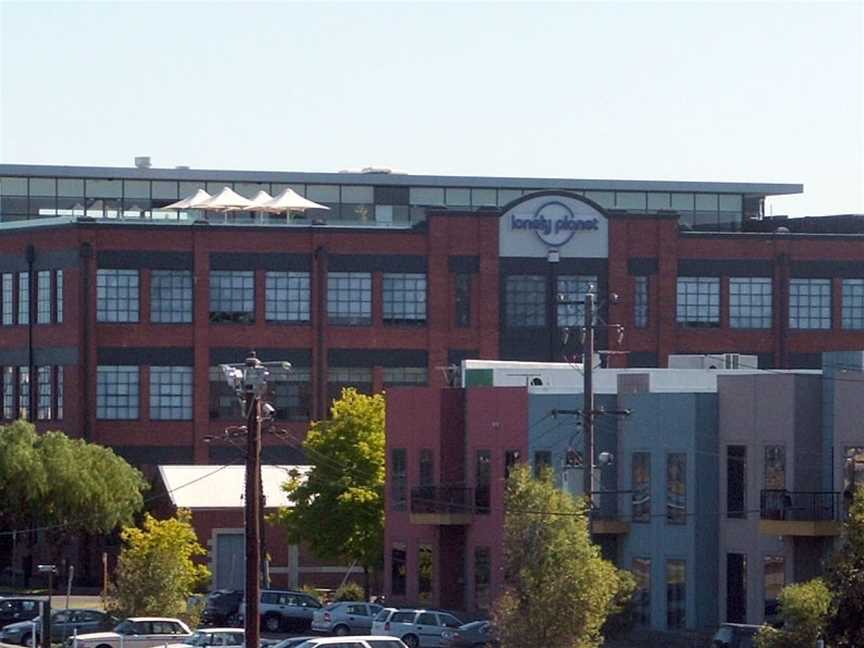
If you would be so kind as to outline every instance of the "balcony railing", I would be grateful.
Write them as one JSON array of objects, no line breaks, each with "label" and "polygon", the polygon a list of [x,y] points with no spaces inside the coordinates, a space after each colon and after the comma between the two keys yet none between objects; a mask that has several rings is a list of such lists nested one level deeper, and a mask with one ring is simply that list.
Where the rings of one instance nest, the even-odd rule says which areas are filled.
[{"label": "balcony railing", "polygon": [[766,520],[799,522],[838,521],[842,520],[841,494],[836,492],[817,492],[778,490],[761,490],[761,519]]},{"label": "balcony railing", "polygon": [[458,485],[430,485],[426,486],[419,486],[411,488],[411,513],[424,515],[429,514],[442,514],[471,515],[474,510],[474,500],[473,489]]}]

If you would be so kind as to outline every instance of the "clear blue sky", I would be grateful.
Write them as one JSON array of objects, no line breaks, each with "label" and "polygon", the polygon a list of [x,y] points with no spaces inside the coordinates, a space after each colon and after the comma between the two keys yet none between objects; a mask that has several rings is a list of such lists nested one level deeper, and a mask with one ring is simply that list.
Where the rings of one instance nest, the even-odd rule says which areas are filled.
[{"label": "clear blue sky", "polygon": [[770,3],[362,4],[94,2],[90,3],[0,2],[0,160],[7,163],[130,165],[134,155],[151,155],[156,166],[186,164],[200,168],[331,171],[373,165],[420,173],[596,178],[803,182],[805,195],[772,200],[770,210],[791,215],[864,212],[864,3]]}]

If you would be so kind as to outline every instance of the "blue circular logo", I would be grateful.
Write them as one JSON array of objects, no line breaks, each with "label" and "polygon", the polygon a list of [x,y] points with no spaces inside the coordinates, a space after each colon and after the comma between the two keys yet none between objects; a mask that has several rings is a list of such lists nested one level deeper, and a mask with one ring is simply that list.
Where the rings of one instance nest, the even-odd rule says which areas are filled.
[{"label": "blue circular logo", "polygon": [[532,230],[543,243],[551,247],[561,247],[570,241],[577,231],[599,230],[599,222],[597,218],[577,219],[572,210],[562,202],[553,200],[545,203],[538,208],[533,217],[528,218],[513,216],[511,220],[511,230]]}]

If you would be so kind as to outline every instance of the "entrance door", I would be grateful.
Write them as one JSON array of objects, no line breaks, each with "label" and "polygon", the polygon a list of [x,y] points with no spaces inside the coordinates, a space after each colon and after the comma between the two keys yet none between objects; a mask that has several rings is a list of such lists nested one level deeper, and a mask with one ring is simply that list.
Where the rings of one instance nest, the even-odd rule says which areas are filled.
[{"label": "entrance door", "polygon": [[226,589],[243,590],[245,583],[245,545],[243,533],[227,532],[216,534],[215,569],[215,589]]}]

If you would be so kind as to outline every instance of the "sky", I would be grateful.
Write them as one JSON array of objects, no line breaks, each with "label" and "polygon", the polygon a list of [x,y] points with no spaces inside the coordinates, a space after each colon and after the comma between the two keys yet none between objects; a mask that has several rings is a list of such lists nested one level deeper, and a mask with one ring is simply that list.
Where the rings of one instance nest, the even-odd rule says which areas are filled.
[{"label": "sky", "polygon": [[417,174],[802,183],[804,194],[770,199],[766,212],[796,216],[864,211],[864,1],[840,3],[730,2],[479,3],[107,2],[0,2],[0,163],[132,166],[133,156],[150,155],[156,167],[301,171],[334,171],[376,166]]}]

